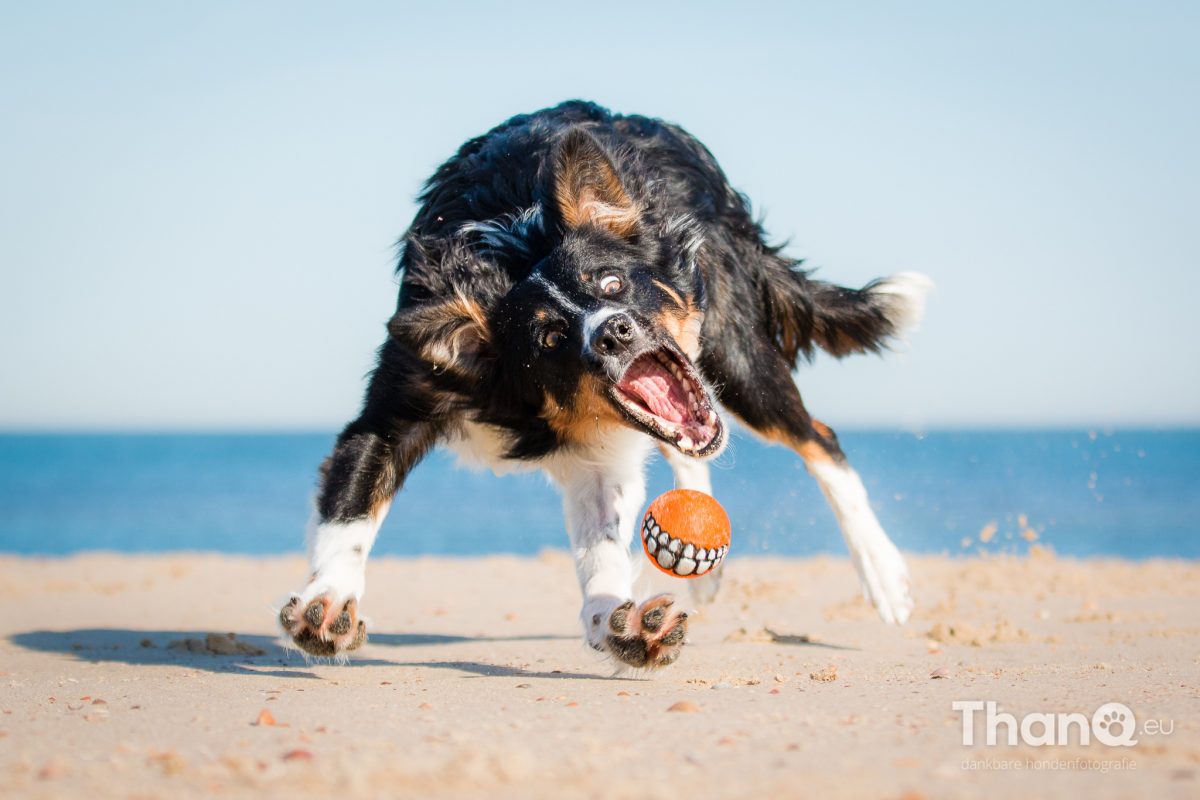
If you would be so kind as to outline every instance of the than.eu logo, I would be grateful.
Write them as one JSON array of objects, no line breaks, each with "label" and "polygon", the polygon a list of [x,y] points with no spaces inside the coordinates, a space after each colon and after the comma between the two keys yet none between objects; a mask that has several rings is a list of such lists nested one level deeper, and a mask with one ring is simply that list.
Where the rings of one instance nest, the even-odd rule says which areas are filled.
[{"label": "than.eu logo", "polygon": [[1032,747],[1066,745],[1074,742],[1088,746],[1092,740],[1110,747],[1137,745],[1139,735],[1165,735],[1173,732],[1173,721],[1146,720],[1139,729],[1136,717],[1130,707],[1118,702],[1104,703],[1089,716],[1083,713],[1029,713],[1017,718],[1014,714],[998,711],[996,701],[960,700],[952,702],[952,709],[961,713],[963,746],[975,745],[977,728],[981,720],[985,745],[994,746],[1001,742],[1011,746],[1021,743]]}]

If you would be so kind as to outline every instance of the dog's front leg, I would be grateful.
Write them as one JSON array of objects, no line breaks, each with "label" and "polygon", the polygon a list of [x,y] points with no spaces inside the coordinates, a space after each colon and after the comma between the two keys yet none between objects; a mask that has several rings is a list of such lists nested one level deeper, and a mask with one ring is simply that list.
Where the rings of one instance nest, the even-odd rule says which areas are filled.
[{"label": "dog's front leg", "polygon": [[635,571],[629,548],[637,516],[646,493],[640,460],[635,467],[619,469],[578,461],[551,472],[563,490],[565,518],[583,598],[581,618],[588,643],[595,649],[605,652],[623,664],[643,668],[660,668],[675,662],[685,641],[687,616],[675,608],[672,596],[660,595],[636,604],[632,596]]},{"label": "dog's front leg", "polygon": [[311,575],[306,587],[294,594],[279,614],[280,624],[298,647],[313,655],[336,656],[359,647],[365,639],[365,625],[358,617],[358,606],[365,589],[365,571],[368,555],[395,493],[408,472],[433,445],[438,431],[432,423],[381,419],[365,415],[344,430],[322,469],[321,485],[308,535]]}]

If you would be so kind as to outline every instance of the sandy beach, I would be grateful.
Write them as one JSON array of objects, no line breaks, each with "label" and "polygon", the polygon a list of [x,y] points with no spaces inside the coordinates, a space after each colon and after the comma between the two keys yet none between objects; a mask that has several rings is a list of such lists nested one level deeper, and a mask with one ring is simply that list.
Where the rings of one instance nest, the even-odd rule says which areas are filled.
[{"label": "sandy beach", "polygon": [[[734,559],[718,602],[694,614],[684,655],[676,666],[656,675],[620,677],[577,636],[578,593],[568,555],[551,551],[537,558],[377,559],[371,563],[364,607],[371,641],[350,664],[309,663],[277,642],[273,608],[306,574],[303,559],[184,555],[0,559],[0,764],[7,797],[321,796],[360,797],[1010,797],[1014,796],[1195,797],[1200,790],[1200,566],[1194,562],[1073,561],[1042,553],[1030,557],[912,558],[918,610],[906,628],[887,629],[858,598],[853,570],[845,559]],[[1029,713],[1091,713],[1108,702],[1122,702],[1136,715],[1136,746],[985,744],[978,724],[974,746],[965,746],[957,700],[993,701],[1019,719]],[[646,592],[685,587],[645,570]]]}]

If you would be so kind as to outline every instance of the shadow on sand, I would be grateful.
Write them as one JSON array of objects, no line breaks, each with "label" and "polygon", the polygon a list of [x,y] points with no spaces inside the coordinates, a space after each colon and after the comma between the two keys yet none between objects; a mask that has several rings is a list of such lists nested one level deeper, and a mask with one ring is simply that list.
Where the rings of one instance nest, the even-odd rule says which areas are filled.
[{"label": "shadow on sand", "polygon": [[518,667],[503,666],[469,661],[432,661],[430,662],[408,662],[394,664],[398,666],[443,669],[473,673],[477,677],[498,677],[552,679],[574,679],[616,681],[638,680],[638,678],[616,675],[604,675],[589,673],[568,672],[559,670],[545,671],[533,671]]},{"label": "shadow on sand", "polygon": [[770,629],[764,629],[770,637],[771,643],[795,646],[800,646],[847,651],[857,651],[861,649],[853,646],[841,645],[815,640],[806,634],[783,634]]},{"label": "shadow on sand", "polygon": [[[202,631],[170,631],[96,628],[61,631],[33,631],[14,634],[8,638],[11,643],[24,649],[65,655],[87,662],[116,662],[143,666],[164,665],[189,667],[215,673],[314,679],[319,677],[309,670],[310,662],[297,651],[282,646],[278,639],[262,635],[215,635]],[[396,647],[482,642],[539,641],[577,638],[565,635],[480,637],[414,633],[410,634],[370,634],[370,645]],[[423,662],[401,663],[385,659],[356,657],[347,662],[349,666],[408,666],[447,667],[453,663],[461,663],[461,669],[483,675],[524,675],[528,677],[600,677],[554,673],[526,673],[512,668],[467,662]],[[328,663],[327,659],[316,659],[316,663]],[[207,645],[211,642],[217,646],[216,651]]]},{"label": "shadow on sand", "polygon": [[[15,634],[8,638],[14,645],[29,650],[61,654],[86,662],[114,662],[145,666],[165,665],[187,667],[219,674],[252,675],[262,677],[320,679],[310,668],[312,663],[330,663],[328,659],[307,659],[297,651],[284,647],[278,639],[265,635],[213,634],[201,631],[176,631],[113,629],[98,628],[63,631],[34,631]],[[354,657],[347,662],[348,667],[378,666],[441,669],[471,673],[476,677],[612,680],[627,680],[619,676],[560,671],[533,671],[517,667],[462,660],[400,661],[379,658]],[[468,636],[426,633],[378,633],[370,635],[369,643],[376,647],[406,647],[488,642],[533,642],[577,639],[569,635]],[[775,644],[853,651],[857,648],[816,641],[805,635],[784,634],[768,631]]]}]

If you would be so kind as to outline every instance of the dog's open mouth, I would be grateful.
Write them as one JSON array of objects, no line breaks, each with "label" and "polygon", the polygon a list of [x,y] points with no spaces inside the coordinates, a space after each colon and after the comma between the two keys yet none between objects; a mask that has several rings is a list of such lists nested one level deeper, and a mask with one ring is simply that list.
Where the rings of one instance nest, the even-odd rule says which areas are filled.
[{"label": "dog's open mouth", "polygon": [[673,445],[688,456],[704,456],[713,452],[721,445],[723,425],[694,368],[686,358],[669,348],[661,348],[643,353],[630,364],[612,391],[613,399],[629,419],[655,436]]}]

